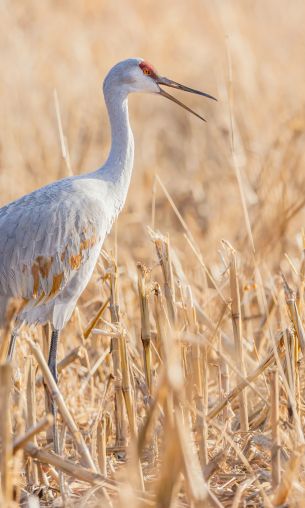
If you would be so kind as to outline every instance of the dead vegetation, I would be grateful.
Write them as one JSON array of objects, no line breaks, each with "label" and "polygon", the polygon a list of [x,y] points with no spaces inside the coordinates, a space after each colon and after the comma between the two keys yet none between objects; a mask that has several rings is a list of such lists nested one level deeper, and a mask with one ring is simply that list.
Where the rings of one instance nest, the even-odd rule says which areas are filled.
[{"label": "dead vegetation", "polygon": [[[9,323],[4,331],[0,351],[0,438],[1,506],[58,506],[132,508],[304,506],[304,441],[305,267],[304,248],[305,128],[304,3],[235,1],[231,2],[159,2],[124,1],[100,3],[96,1],[12,2],[1,3],[0,158],[1,204],[64,175],[98,168],[107,152],[106,116],[100,93],[101,78],[113,63],[129,56],[143,55],[167,76],[215,94],[220,100],[216,106],[189,96],[190,104],[209,119],[206,126],[156,97],[131,97],[130,107],[138,154],[127,204],[105,245],[91,283],[85,292],[61,339],[58,389],[45,363],[50,330],[22,328],[13,365],[4,362],[10,329]],[[47,410],[45,390],[49,390],[57,400],[61,454],[55,455],[49,442],[52,419]],[[11,319],[17,306],[12,302]]]}]

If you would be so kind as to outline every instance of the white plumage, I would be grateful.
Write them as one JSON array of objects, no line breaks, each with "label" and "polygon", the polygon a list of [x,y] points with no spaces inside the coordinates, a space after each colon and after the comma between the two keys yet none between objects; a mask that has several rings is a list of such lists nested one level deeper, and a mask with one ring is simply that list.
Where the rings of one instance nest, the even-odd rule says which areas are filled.
[{"label": "white plumage", "polygon": [[38,190],[0,209],[0,288],[1,298],[15,297],[24,298],[25,304],[17,320],[31,323],[45,323],[49,320],[57,330],[61,329],[69,318],[79,296],[90,278],[103,241],[115,216],[108,212],[114,209],[105,184],[97,175],[80,178],[70,178],[62,180]]}]

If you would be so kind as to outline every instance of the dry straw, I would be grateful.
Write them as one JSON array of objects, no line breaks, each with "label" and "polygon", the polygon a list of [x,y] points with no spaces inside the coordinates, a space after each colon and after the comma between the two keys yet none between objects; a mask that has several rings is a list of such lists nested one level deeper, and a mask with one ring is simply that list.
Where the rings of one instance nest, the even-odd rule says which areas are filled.
[{"label": "dry straw", "polygon": [[[48,2],[2,2],[0,21],[1,68],[0,99],[1,148],[0,155],[1,206],[38,187],[72,173],[76,175],[99,166],[108,150],[107,122],[99,93],[101,78],[123,54],[147,56],[148,40],[153,64],[169,77],[215,94],[220,101],[212,107],[198,97],[186,97],[209,121],[200,125],[158,97],[133,97],[129,105],[137,149],[136,166],[125,209],[107,240],[95,272],[61,338],[59,350],[59,386],[55,384],[46,364],[50,327],[22,327],[12,365],[6,364],[6,354],[16,312],[24,302],[10,301],[0,343],[0,506],[68,506],[79,508],[204,508],[210,505],[225,508],[288,506],[298,508],[304,506],[304,398],[305,310],[304,199],[305,178],[304,53],[299,34],[305,23],[305,2],[298,2],[289,10],[283,2],[176,2],[173,10],[162,1],[105,2],[76,0],[61,3],[60,11]],[[53,422],[44,400],[44,385],[56,402],[60,445],[56,454],[50,440]],[[158,16],[158,31],[148,30]],[[168,50],[175,38],[175,58]]]}]

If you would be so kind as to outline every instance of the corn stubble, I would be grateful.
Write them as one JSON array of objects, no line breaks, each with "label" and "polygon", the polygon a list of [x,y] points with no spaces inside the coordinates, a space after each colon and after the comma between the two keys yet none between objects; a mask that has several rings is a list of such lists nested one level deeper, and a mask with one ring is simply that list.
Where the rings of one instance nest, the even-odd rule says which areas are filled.
[{"label": "corn stubble", "polygon": [[[59,387],[55,386],[47,365],[49,330],[22,328],[13,365],[5,363],[10,331],[20,302],[12,301],[0,345],[0,507],[69,506],[95,508],[303,507],[305,483],[304,455],[305,243],[302,228],[305,223],[305,124],[304,53],[299,34],[305,23],[305,3],[297,2],[292,10],[276,0],[265,2],[176,2],[173,10],[162,1],[105,2],[74,0],[56,8],[48,2],[3,2],[0,19],[1,69],[0,92],[0,161],[1,205],[51,180],[97,168],[106,153],[106,117],[99,94],[100,79],[117,60],[136,54],[150,59],[165,75],[211,92],[220,99],[216,106],[189,98],[195,110],[202,108],[209,122],[203,126],[156,97],[133,97],[129,106],[136,139],[136,166],[126,206],[103,248],[95,273],[62,337],[59,349]],[[53,419],[47,407],[50,394],[56,398],[60,454],[54,453],[51,443]],[[149,27],[160,13],[158,30],[150,30],[149,40],[143,27]],[[174,39],[177,58],[168,50]]]},{"label": "corn stubble", "polygon": [[[295,295],[285,278],[276,300],[280,322],[286,321],[288,327],[274,337],[275,348],[258,359],[255,341],[244,349],[242,326],[251,316],[245,314],[243,299],[248,298],[247,310],[261,323],[256,286],[248,288],[243,281],[242,260],[230,245],[223,253],[226,272],[221,294],[228,304],[221,306],[220,293],[214,289],[214,298],[222,310],[212,332],[196,309],[198,302],[186,280],[178,279],[180,267],[167,238],[155,231],[148,231],[156,251],[157,264],[150,270],[142,262],[137,265],[138,284],[128,288],[138,308],[136,336],[132,337],[127,321],[128,305],[122,314],[120,302],[125,290],[117,261],[104,252],[99,266],[101,291],[106,303],[95,302],[96,311],[85,328],[85,347],[89,353],[89,366],[84,362],[79,346],[66,353],[60,364],[61,380],[58,391],[48,370],[42,350],[43,341],[31,338],[28,330],[24,328],[18,356],[31,352],[24,366],[14,376],[11,366],[3,362],[0,369],[2,417],[0,427],[2,444],[1,461],[1,501],[3,506],[13,506],[18,499],[27,499],[27,493],[40,489],[45,504],[50,504],[72,494],[75,506],[98,506],[102,502],[107,506],[194,506],[239,506],[241,502],[251,506],[280,506],[287,502],[295,484],[301,481],[302,452],[304,448],[302,425],[302,350],[303,330]],[[61,457],[52,451],[43,432],[52,425],[51,415],[44,416],[43,389],[40,372],[44,377],[46,386],[56,399],[62,428],[68,428]],[[106,349],[100,369],[90,369],[93,359],[99,357],[89,341],[94,337],[100,337],[99,351]],[[76,388],[72,397],[65,389],[63,378],[69,383],[74,375]],[[87,379],[89,370],[94,381],[93,398]],[[65,483],[58,484],[63,474]]]}]

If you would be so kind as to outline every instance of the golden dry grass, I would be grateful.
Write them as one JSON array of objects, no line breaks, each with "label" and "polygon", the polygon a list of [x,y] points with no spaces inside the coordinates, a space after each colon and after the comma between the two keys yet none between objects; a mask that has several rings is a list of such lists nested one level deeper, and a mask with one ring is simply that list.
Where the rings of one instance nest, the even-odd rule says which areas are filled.
[{"label": "golden dry grass", "polygon": [[[218,96],[218,104],[187,95],[186,102],[207,117],[206,125],[161,98],[143,95],[130,97],[130,114],[136,142],[135,168],[127,203],[114,230],[105,243],[106,252],[61,339],[60,360],[76,348],[61,375],[59,386],[69,415],[81,431],[100,475],[89,473],[65,414],[66,437],[61,460],[56,460],[47,445],[44,429],[51,423],[45,417],[44,394],[33,339],[44,349],[42,330],[24,330],[18,343],[10,401],[7,396],[11,377],[9,366],[0,367],[1,435],[2,506],[8,505],[13,484],[15,500],[34,507],[32,494],[39,496],[41,506],[185,507],[222,506],[303,506],[304,492],[304,287],[303,236],[305,194],[305,90],[304,39],[305,5],[301,0],[174,1],[133,1],[99,2],[95,0],[37,1],[19,2],[15,0],[0,5],[0,165],[1,205],[68,173],[60,148],[54,94],[56,89],[73,174],[94,170],[104,162],[110,141],[106,113],[101,93],[102,77],[115,62],[131,56],[141,56],[152,62],[162,74]],[[104,333],[84,333],[108,297],[111,305],[93,326]],[[27,446],[21,436],[38,421],[40,431]],[[11,462],[11,426],[19,448]],[[3,410],[10,404],[11,416]],[[38,463],[29,458],[36,454]]]}]

